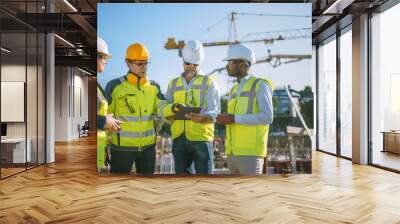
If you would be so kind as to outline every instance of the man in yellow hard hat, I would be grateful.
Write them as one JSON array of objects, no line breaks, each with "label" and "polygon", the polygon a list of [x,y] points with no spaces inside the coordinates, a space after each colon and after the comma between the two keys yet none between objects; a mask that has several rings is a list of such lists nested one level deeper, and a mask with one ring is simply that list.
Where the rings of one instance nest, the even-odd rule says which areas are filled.
[{"label": "man in yellow hard hat", "polygon": [[149,81],[146,73],[149,62],[149,53],[145,46],[139,43],[136,43],[129,46],[126,51],[125,61],[128,68],[127,74],[111,81],[107,84],[105,92],[109,103],[108,114],[112,114],[117,119],[122,121],[119,131],[112,133],[111,156],[111,172],[116,173],[126,173],[130,171],[134,162],[138,174],[154,174],[156,156],[155,145],[156,136],[155,125],[155,115],[163,117],[171,116],[180,109],[180,105],[167,104],[162,95],[157,85],[153,82]]},{"label": "man in yellow hard hat", "polygon": [[217,122],[226,125],[226,148],[225,152],[228,157],[228,166],[232,174],[262,174],[263,166],[267,153],[267,146],[269,125],[273,122],[273,109],[272,98],[274,87],[272,83],[267,79],[255,77],[249,73],[250,68],[256,61],[253,49],[241,44],[230,46],[226,60],[228,63],[226,67],[229,75],[236,78],[237,82],[230,91],[228,102],[228,114],[220,114],[217,118]]},{"label": "man in yellow hard hat", "polygon": [[201,42],[194,40],[187,41],[182,51],[183,70],[182,74],[170,81],[166,95],[166,99],[171,103],[179,103],[189,107],[196,107],[201,109],[198,113],[194,113],[186,114],[186,120],[181,120],[175,119],[171,125],[171,132],[173,140],[172,152],[174,157],[175,171],[178,174],[185,174],[192,173],[192,163],[193,163],[196,174],[212,174],[213,170],[213,152],[214,124],[217,115],[220,111],[220,98],[216,81],[211,77],[201,74],[200,69],[201,64],[204,59],[204,50]]},{"label": "man in yellow hard hat", "polygon": [[[105,130],[115,130],[119,129],[119,124],[121,123],[119,120],[115,119],[111,116],[107,116],[107,109],[108,105],[106,100],[104,96],[104,91],[97,81],[97,166],[99,173],[104,169],[105,161],[105,152],[107,143],[106,142],[106,134]],[[108,50],[108,46],[105,41],[101,38],[97,36],[97,73],[98,75],[104,71],[107,61],[111,56]]]}]

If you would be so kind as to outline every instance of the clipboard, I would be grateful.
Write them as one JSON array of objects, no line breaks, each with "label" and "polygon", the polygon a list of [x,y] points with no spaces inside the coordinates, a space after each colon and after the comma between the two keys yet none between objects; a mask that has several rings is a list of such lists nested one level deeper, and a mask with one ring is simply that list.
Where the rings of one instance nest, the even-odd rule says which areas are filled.
[{"label": "clipboard", "polygon": [[188,120],[185,116],[185,114],[187,114],[191,112],[195,113],[199,113],[201,110],[201,108],[199,107],[183,107],[182,109],[178,111],[175,115],[175,120]]}]

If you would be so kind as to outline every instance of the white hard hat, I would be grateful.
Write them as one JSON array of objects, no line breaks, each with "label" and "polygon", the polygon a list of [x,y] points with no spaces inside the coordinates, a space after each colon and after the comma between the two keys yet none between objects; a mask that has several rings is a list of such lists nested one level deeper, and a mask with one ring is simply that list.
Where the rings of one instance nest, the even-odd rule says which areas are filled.
[{"label": "white hard hat", "polygon": [[113,57],[109,54],[108,48],[108,45],[106,43],[102,38],[98,37],[97,38],[97,52],[104,55],[108,58],[109,58]]},{"label": "white hard hat", "polygon": [[184,61],[188,63],[200,65],[204,59],[205,55],[204,50],[202,43],[196,40],[191,40],[186,43],[182,50],[182,56]]},{"label": "white hard hat", "polygon": [[237,59],[242,59],[247,61],[251,64],[254,64],[256,61],[254,51],[250,48],[242,44],[234,44],[236,45],[232,45],[229,47],[227,57],[223,60],[225,61]]}]

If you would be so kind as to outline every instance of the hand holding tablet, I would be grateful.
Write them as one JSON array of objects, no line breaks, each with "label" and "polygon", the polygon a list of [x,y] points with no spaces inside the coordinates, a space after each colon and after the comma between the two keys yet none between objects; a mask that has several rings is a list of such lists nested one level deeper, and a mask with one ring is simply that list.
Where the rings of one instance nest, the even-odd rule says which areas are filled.
[{"label": "hand holding tablet", "polygon": [[198,113],[202,110],[201,109],[200,107],[183,107],[177,112],[176,112],[175,116],[175,120],[189,120],[189,118],[185,117],[186,114],[193,113]]}]

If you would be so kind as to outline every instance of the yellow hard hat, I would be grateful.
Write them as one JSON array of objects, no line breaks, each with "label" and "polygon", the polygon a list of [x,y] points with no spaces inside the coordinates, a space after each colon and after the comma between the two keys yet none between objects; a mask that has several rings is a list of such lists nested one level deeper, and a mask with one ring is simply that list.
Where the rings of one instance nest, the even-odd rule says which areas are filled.
[{"label": "yellow hard hat", "polygon": [[144,45],[139,43],[136,43],[129,46],[126,51],[126,59],[131,60],[148,60],[149,58],[149,53],[147,49]]}]

